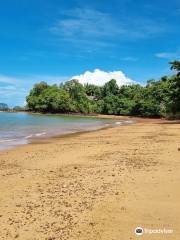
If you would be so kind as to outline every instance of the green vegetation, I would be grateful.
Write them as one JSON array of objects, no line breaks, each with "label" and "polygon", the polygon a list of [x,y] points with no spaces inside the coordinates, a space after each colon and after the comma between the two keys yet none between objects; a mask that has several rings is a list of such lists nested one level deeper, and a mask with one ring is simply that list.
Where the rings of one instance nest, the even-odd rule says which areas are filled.
[{"label": "green vegetation", "polygon": [[174,70],[178,71],[178,76],[180,73],[180,61],[172,61],[174,62],[170,62],[171,66],[171,70],[173,70],[174,68]]},{"label": "green vegetation", "polygon": [[54,85],[50,86],[45,82],[41,82],[35,85],[27,98],[27,106],[30,111],[60,113],[86,113],[84,114],[93,113],[109,114],[122,115],[131,115],[147,117],[159,117],[163,116],[168,117],[180,117],[180,61],[175,61],[170,63],[172,69],[177,71],[177,74],[169,77],[165,76],[158,81],[153,80],[149,80],[145,87],[137,84],[126,86],[118,87],[116,80],[111,80],[101,87],[93,85],[82,85],[77,80],[73,80],[60,84],[60,86]]},{"label": "green vegetation", "polygon": [[24,107],[18,106],[14,106],[16,107],[13,107],[12,111],[17,111],[18,112],[22,111],[26,111],[26,108]]}]

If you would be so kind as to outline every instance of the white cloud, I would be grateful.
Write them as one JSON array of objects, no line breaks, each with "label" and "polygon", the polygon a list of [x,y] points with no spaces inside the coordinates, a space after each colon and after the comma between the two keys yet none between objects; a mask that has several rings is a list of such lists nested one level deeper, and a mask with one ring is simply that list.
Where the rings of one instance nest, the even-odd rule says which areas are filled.
[{"label": "white cloud", "polygon": [[15,77],[7,76],[0,74],[0,83],[14,84],[18,84],[16,83],[20,84],[21,83],[20,79]]},{"label": "white cloud", "polygon": [[117,40],[130,39],[139,39],[153,37],[168,31],[168,26],[165,27],[161,19],[153,19],[146,17],[137,16],[134,18],[130,18],[126,15],[120,15],[119,18],[107,12],[103,12],[96,9],[88,8],[75,8],[70,10],[62,12],[60,17],[49,29],[50,32],[56,35],[59,39],[59,41],[64,41],[72,43],[78,46],[83,47],[94,46],[98,48],[101,47],[105,47],[109,46],[112,47]]},{"label": "white cloud", "polygon": [[155,56],[159,58],[170,59],[180,58],[180,52],[162,52],[160,53],[156,53]]},{"label": "white cloud", "polygon": [[75,9],[64,12],[64,14],[66,18],[58,20],[57,22],[50,30],[55,33],[64,35],[65,37],[70,38],[74,36],[83,38],[90,37],[99,37],[110,36],[114,36],[124,31],[122,28],[118,27],[117,23],[114,20],[109,14],[98,11],[94,9],[82,8],[75,8]]},{"label": "white cloud", "polygon": [[127,77],[122,71],[117,71],[107,72],[97,69],[96,68],[93,72],[87,71],[83,74],[75,76],[74,76],[70,79],[77,79],[82,84],[87,84],[85,83],[92,84],[93,84],[101,86],[105,84],[107,82],[112,79],[114,79],[118,82],[117,83],[119,86],[132,84],[136,82]]},{"label": "white cloud", "polygon": [[133,62],[138,61],[138,58],[129,56],[128,57],[124,57],[119,60],[125,61],[128,61]]}]

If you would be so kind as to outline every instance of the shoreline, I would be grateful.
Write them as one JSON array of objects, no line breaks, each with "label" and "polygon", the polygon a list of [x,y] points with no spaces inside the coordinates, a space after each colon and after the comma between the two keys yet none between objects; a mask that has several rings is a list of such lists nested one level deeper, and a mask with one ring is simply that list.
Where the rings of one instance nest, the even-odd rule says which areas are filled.
[{"label": "shoreline", "polygon": [[[68,117],[77,117],[92,118],[106,120],[106,119],[111,120],[111,122],[103,123],[102,124],[95,127],[95,125],[93,128],[93,125],[86,130],[85,128],[83,129],[76,129],[75,131],[71,130],[66,132],[64,132],[57,134],[47,134],[42,133],[36,137],[35,136],[30,137],[28,136],[21,139],[8,139],[3,141],[3,143],[9,142],[13,142],[13,144],[5,146],[5,147],[0,149],[0,151],[6,151],[11,150],[18,147],[22,146],[26,146],[27,144],[31,144],[35,143],[35,144],[39,143],[43,143],[51,141],[51,139],[54,139],[67,136],[67,135],[71,135],[70,136],[75,134],[82,133],[97,131],[101,129],[111,128],[112,127],[116,127],[116,123],[118,125],[117,119],[118,120],[124,121],[119,125],[134,124],[133,121],[133,120],[126,116],[125,117],[121,117],[110,115],[99,115],[95,116],[75,115],[68,115],[56,114],[58,115],[57,116]],[[47,114],[47,116],[56,116],[57,115],[52,114]],[[131,121],[133,122],[126,123],[126,121]],[[16,140],[18,141],[16,145]],[[31,113],[29,114],[33,114],[35,113]],[[36,113],[39,114],[41,113]]]},{"label": "shoreline", "polygon": [[[170,239],[179,240],[180,208],[179,173],[180,171],[179,150],[180,125],[170,121],[146,119],[137,119],[135,124],[119,126],[87,132],[81,132],[55,138],[45,144],[41,143],[31,144],[0,152],[0,222],[1,226],[0,233],[2,240],[18,239],[23,240],[30,240],[34,239],[41,240],[47,239],[84,240],[135,239],[134,231],[135,227],[140,226],[152,229],[160,228],[173,229],[173,235],[169,235]],[[145,239],[154,239],[158,237],[163,240],[165,236],[146,234]]]},{"label": "shoreline", "polygon": [[115,125],[117,123],[112,124],[112,123],[108,126],[104,126],[96,129],[90,130],[85,130],[74,132],[68,133],[64,133],[59,135],[49,136],[45,136],[41,138],[32,138],[29,142],[15,145],[9,148],[0,149],[0,153],[6,151],[4,152],[12,151],[16,149],[26,147],[27,145],[42,144],[48,144],[52,143],[57,140],[63,139],[70,138],[93,132],[97,132],[103,130],[119,127],[130,125],[134,125],[140,123],[146,124],[146,123],[155,121],[157,123],[161,122],[162,123],[167,123],[174,122],[178,124],[180,123],[178,122],[180,121],[163,119],[149,118],[133,117],[125,116],[125,119],[124,116],[106,115],[98,115],[94,118],[105,119],[110,119],[115,121],[119,120],[123,121],[127,121],[129,120],[134,122],[125,124]]},{"label": "shoreline", "polygon": [[[50,136],[46,136],[39,138],[33,138],[28,141],[25,143],[14,145],[8,148],[6,148],[0,149],[0,153],[6,151],[4,152],[12,151],[16,149],[26,147],[27,145],[40,144],[46,144],[51,143],[55,140],[66,138],[69,138],[79,136],[79,135],[93,132],[97,132],[103,130],[119,127],[129,125],[134,125],[140,123],[146,124],[146,123],[150,122],[150,123],[155,121],[157,123],[169,123],[174,122],[172,123],[179,124],[180,122],[177,120],[172,120],[157,118],[146,118],[140,117],[126,116],[106,115],[97,114],[96,116],[83,116],[86,117],[101,119],[109,119],[113,121],[119,121],[117,120],[126,121],[132,121],[132,123],[131,123],[116,125],[117,122],[112,123],[112,121],[108,126],[104,126],[96,129],[88,130],[83,130],[75,132],[66,133],[55,135]],[[58,114],[56,115],[65,116],[72,116],[70,115]],[[81,115],[75,115],[75,117],[84,117]],[[55,115],[53,114],[47,114],[50,115]],[[35,113],[31,113],[29,114],[33,114]],[[36,114],[40,114],[42,113],[38,113]]]},{"label": "shoreline", "polygon": [[[121,126],[129,124],[134,124],[142,122],[145,123],[145,122],[158,121],[164,121],[166,122],[170,120],[158,118],[148,118],[129,116],[109,115],[96,114],[96,115],[73,114],[57,114],[46,113],[44,114],[31,112],[21,111],[19,112],[17,113],[24,113],[35,115],[44,115],[68,117],[72,116],[73,117],[82,117],[86,118],[107,119],[112,120],[112,122],[108,124],[110,126],[105,126],[97,127],[97,129],[85,130],[78,130],[75,132],[64,133],[56,135],[57,134],[51,135],[43,136],[39,138],[34,137],[30,138],[25,138],[26,142],[19,143],[11,145],[11,146],[0,149],[0,152],[5,151],[10,151],[16,148],[23,147],[29,144],[41,144],[49,143],[55,139],[57,139],[67,137],[75,136],[79,134],[87,133],[101,130],[102,129],[113,128],[118,126],[118,123],[116,126],[116,124],[118,120],[123,121],[130,121],[130,123],[124,123],[119,125]],[[16,113],[18,112],[7,112],[10,113]],[[106,125],[105,123],[102,125]],[[2,111],[5,112],[7,111]],[[10,141],[12,140],[7,140]]]}]

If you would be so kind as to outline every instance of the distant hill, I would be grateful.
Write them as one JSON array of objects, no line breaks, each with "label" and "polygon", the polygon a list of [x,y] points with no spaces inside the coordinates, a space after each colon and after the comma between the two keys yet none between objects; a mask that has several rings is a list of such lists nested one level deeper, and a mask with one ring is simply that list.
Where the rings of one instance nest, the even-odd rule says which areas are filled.
[{"label": "distant hill", "polygon": [[0,110],[8,110],[9,108],[7,104],[5,103],[0,103]]}]

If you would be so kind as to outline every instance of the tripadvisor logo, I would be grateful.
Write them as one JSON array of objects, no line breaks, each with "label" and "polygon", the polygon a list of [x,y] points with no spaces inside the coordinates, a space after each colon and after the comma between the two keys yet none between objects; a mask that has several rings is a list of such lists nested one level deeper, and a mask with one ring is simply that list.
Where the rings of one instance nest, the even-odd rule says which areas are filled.
[{"label": "tripadvisor logo", "polygon": [[138,235],[142,235],[143,233],[143,228],[139,227],[138,226],[135,230],[135,234]]},{"label": "tripadvisor logo", "polygon": [[164,228],[160,229],[153,229],[138,227],[135,228],[135,233],[136,235],[151,234],[171,234],[173,233],[173,229],[168,229]]}]

